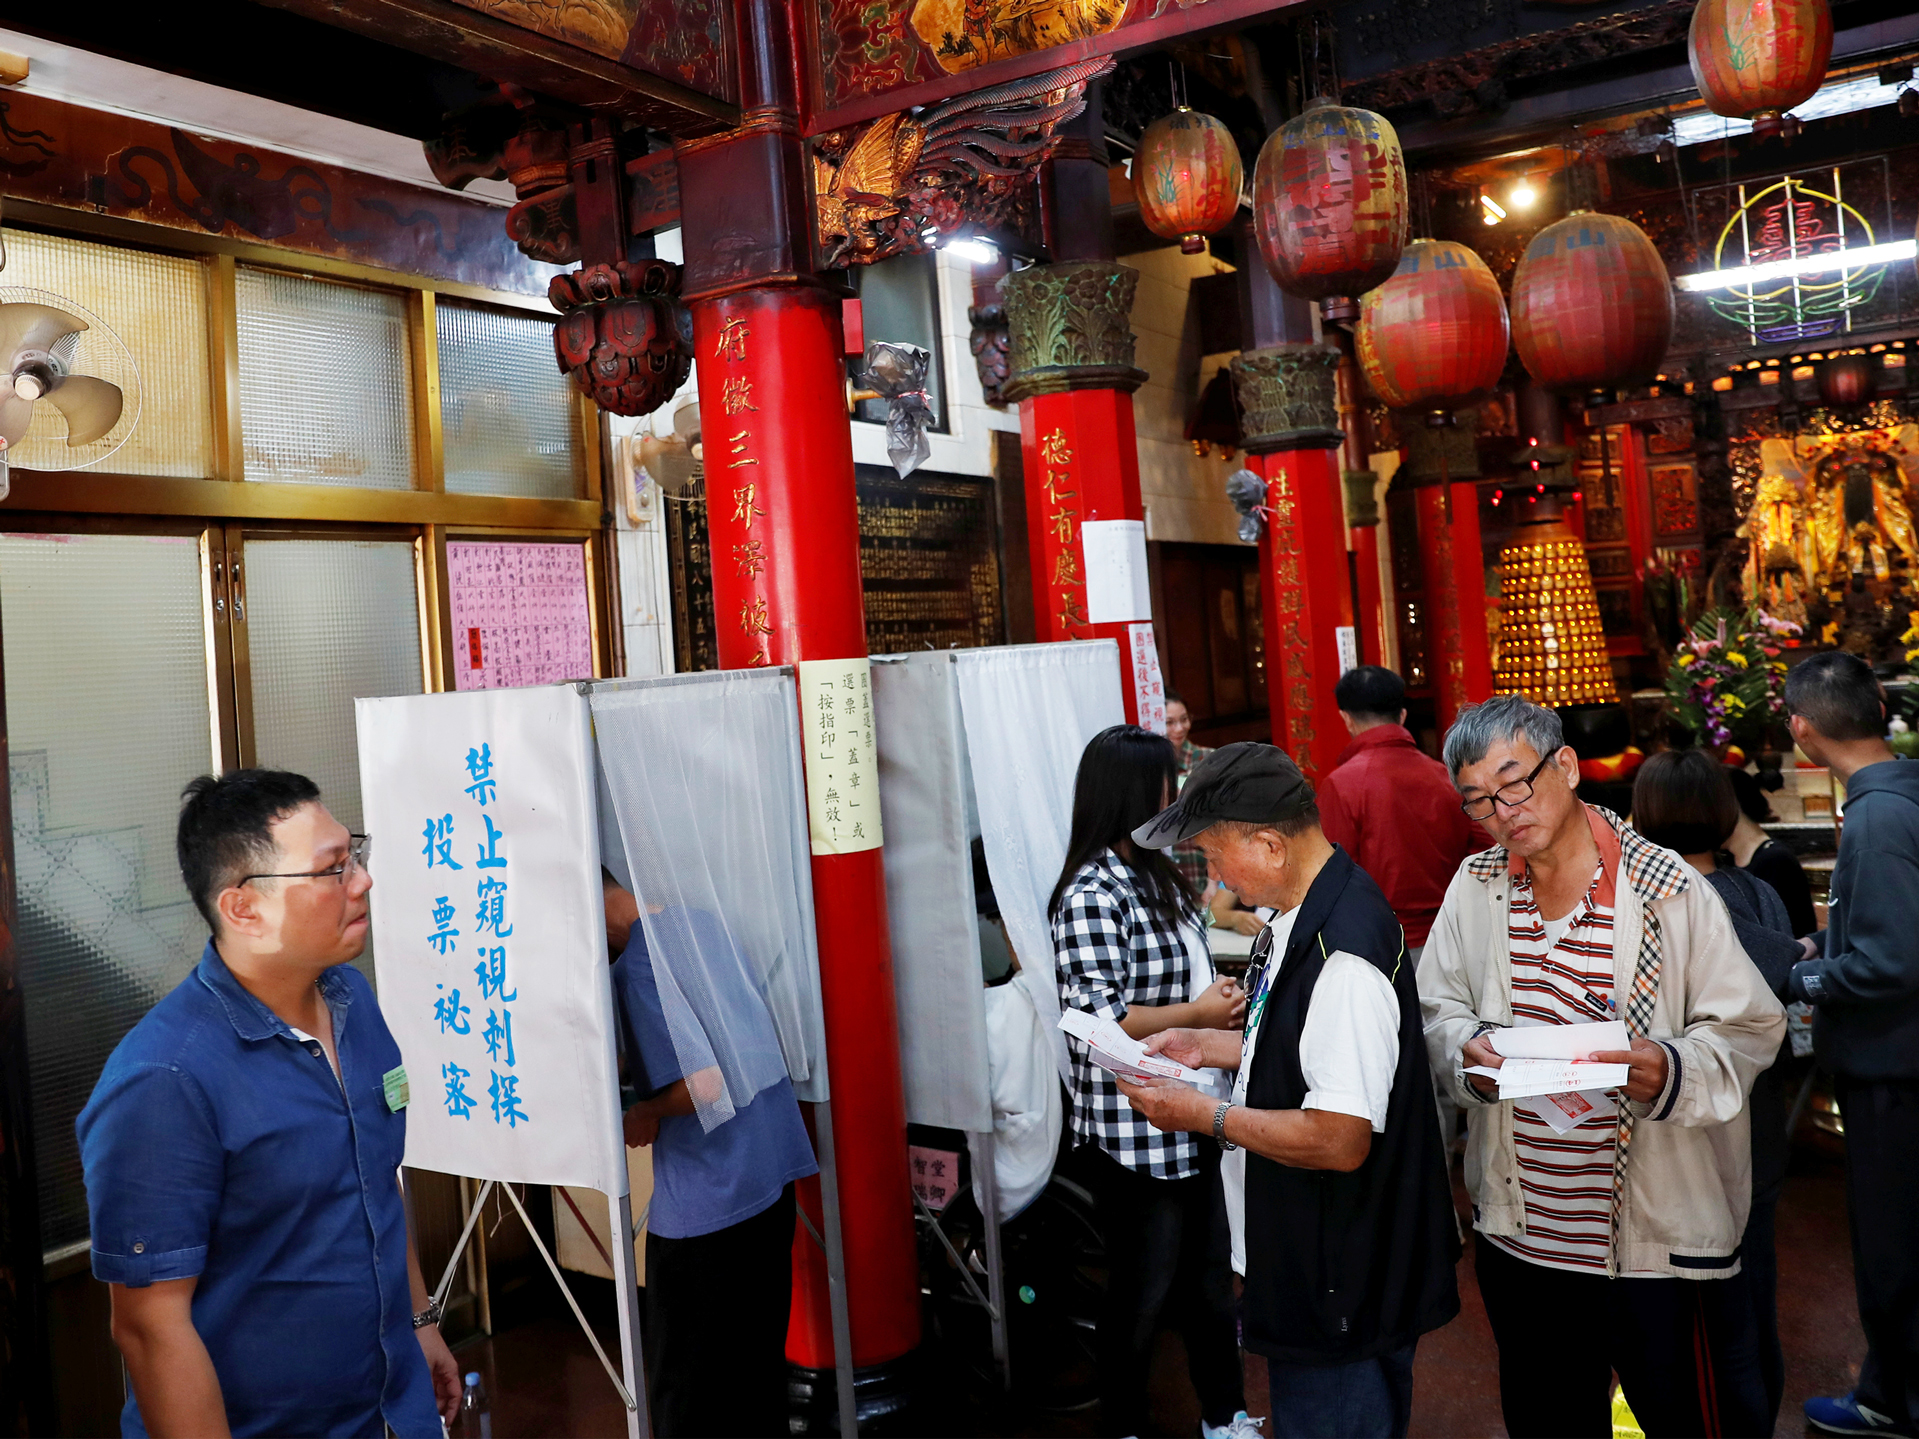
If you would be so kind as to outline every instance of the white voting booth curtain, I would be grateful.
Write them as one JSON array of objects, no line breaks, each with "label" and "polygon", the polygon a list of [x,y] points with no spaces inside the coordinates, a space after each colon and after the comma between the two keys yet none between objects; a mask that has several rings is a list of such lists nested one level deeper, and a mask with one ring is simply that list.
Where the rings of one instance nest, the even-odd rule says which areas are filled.
[{"label": "white voting booth curtain", "polygon": [[382,1011],[403,1055],[410,1094],[405,1161],[409,1166],[503,1182],[581,1185],[617,1198],[628,1193],[597,849],[592,748],[586,699],[571,685],[356,700],[365,823],[372,836],[372,923]]},{"label": "white voting booth curtain", "polygon": [[970,786],[952,651],[874,657],[872,682],[888,904],[907,1116],[911,1122],[976,1132],[993,1129],[985,1011],[970,846],[977,824],[971,817]]},{"label": "white voting booth curtain", "polygon": [[[637,897],[664,1012],[685,1074],[716,1065],[723,1083],[716,1088],[690,1086],[703,1127],[711,1130],[780,1078],[790,1077],[800,1100],[823,1101],[827,1092],[796,685],[788,670],[715,672],[591,686],[591,705],[604,794],[600,833],[608,867]],[[772,1019],[769,1033],[754,995]]]},{"label": "white voting booth curtain", "polygon": [[1125,721],[1117,646],[1111,639],[1084,642],[953,651],[958,689],[987,864],[1003,918],[1037,1012],[1046,1029],[1059,1075],[1070,1077],[1065,1038],[1057,1028],[1059,998],[1047,905],[1068,850],[1074,780],[1084,747],[1097,732]]},{"label": "white voting booth curtain", "polygon": [[[1052,945],[1044,908],[1066,853],[1074,772],[1087,738],[1122,718],[1117,652],[1110,640],[1098,642],[874,657],[872,674],[888,901],[907,1114],[910,1121],[994,1136],[993,1161],[1004,1217],[1018,1212],[1043,1188],[1052,1170],[1061,1117],[1057,1075],[1063,1059]],[[1022,970],[1006,983],[987,990],[983,983],[970,846],[984,826],[988,872]]]}]

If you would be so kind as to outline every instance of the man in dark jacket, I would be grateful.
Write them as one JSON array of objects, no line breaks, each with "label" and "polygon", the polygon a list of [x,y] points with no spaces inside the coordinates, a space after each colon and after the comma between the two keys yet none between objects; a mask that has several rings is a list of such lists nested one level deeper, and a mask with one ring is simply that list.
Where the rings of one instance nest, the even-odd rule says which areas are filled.
[{"label": "man in dark jacket", "polygon": [[1790,997],[1815,1004],[1814,1043],[1819,1061],[1833,1072],[1846,1128],[1846,1161],[1857,1301],[1869,1349],[1856,1389],[1842,1398],[1813,1398],[1805,1404],[1808,1421],[1829,1432],[1848,1434],[1913,1433],[1919,1426],[1919,1219],[1919,1100],[1919,764],[1898,763],[1885,741],[1886,710],[1882,691],[1869,666],[1853,655],[1832,652],[1795,665],[1787,677],[1785,695],[1793,738],[1812,761],[1828,766],[1847,791],[1841,845],[1828,899],[1828,928],[1808,945],[1824,944],[1791,971]]},{"label": "man in dark jacket", "polygon": [[1404,1436],[1408,1427],[1415,1341],[1459,1312],[1454,1267],[1459,1248],[1424,1050],[1420,1007],[1399,925],[1378,886],[1322,833],[1313,789],[1283,751],[1243,742],[1223,747],[1198,767],[1175,804],[1133,834],[1135,844],[1159,848],[1195,841],[1222,882],[1247,901],[1279,911],[1254,946],[1244,1033],[1176,1028],[1154,1037],[1148,1048],[1187,1065],[1237,1071],[1234,1097],[1226,1103],[1183,1085],[1119,1086],[1156,1128],[1210,1135],[1228,1152],[1223,1177],[1244,1158],[1239,1203],[1228,1180],[1228,1208],[1245,1282],[1243,1344],[1268,1360],[1275,1435]]}]

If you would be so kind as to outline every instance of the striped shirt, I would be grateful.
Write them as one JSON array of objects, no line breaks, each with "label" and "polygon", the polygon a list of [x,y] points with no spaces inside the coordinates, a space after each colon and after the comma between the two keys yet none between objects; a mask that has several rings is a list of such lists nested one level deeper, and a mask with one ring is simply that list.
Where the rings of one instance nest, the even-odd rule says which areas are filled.
[{"label": "striped shirt", "polygon": [[[1602,1101],[1590,1116],[1561,1135],[1534,1108],[1545,1100],[1520,1100],[1513,1103],[1513,1135],[1525,1213],[1524,1234],[1486,1237],[1517,1258],[1545,1266],[1579,1272],[1605,1272],[1609,1255],[1617,1114],[1614,1104]],[[1513,878],[1509,924],[1513,1013],[1516,1025],[1587,1022],[1612,1019],[1614,886],[1603,857],[1580,904],[1549,933],[1522,862]]]}]

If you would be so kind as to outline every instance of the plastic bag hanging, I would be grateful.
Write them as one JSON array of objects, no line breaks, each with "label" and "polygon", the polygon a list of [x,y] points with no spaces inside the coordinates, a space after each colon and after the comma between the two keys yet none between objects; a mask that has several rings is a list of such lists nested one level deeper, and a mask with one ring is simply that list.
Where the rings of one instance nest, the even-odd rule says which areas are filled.
[{"label": "plastic bag hanging", "polygon": [[1239,515],[1238,534],[1243,543],[1257,544],[1264,529],[1264,509],[1267,496],[1267,481],[1250,469],[1242,468],[1228,477],[1225,483],[1226,493]]},{"label": "plastic bag hanging", "polygon": [[888,402],[887,453],[902,479],[930,458],[930,443],[925,433],[935,421],[926,387],[931,358],[930,351],[910,344],[875,342],[866,347],[862,383]]}]

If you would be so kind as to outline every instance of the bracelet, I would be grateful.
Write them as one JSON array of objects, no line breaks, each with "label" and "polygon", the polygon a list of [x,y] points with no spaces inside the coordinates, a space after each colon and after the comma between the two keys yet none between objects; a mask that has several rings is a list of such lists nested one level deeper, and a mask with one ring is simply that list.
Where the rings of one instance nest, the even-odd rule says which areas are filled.
[{"label": "bracelet", "polygon": [[436,1299],[431,1299],[426,1309],[412,1315],[412,1327],[416,1330],[440,1323],[444,1312],[444,1304]]},{"label": "bracelet", "polygon": [[1224,1135],[1224,1123],[1227,1112],[1232,1106],[1231,1101],[1223,1101],[1217,1106],[1213,1120],[1213,1136],[1223,1151],[1233,1151],[1239,1147],[1228,1141]]}]

